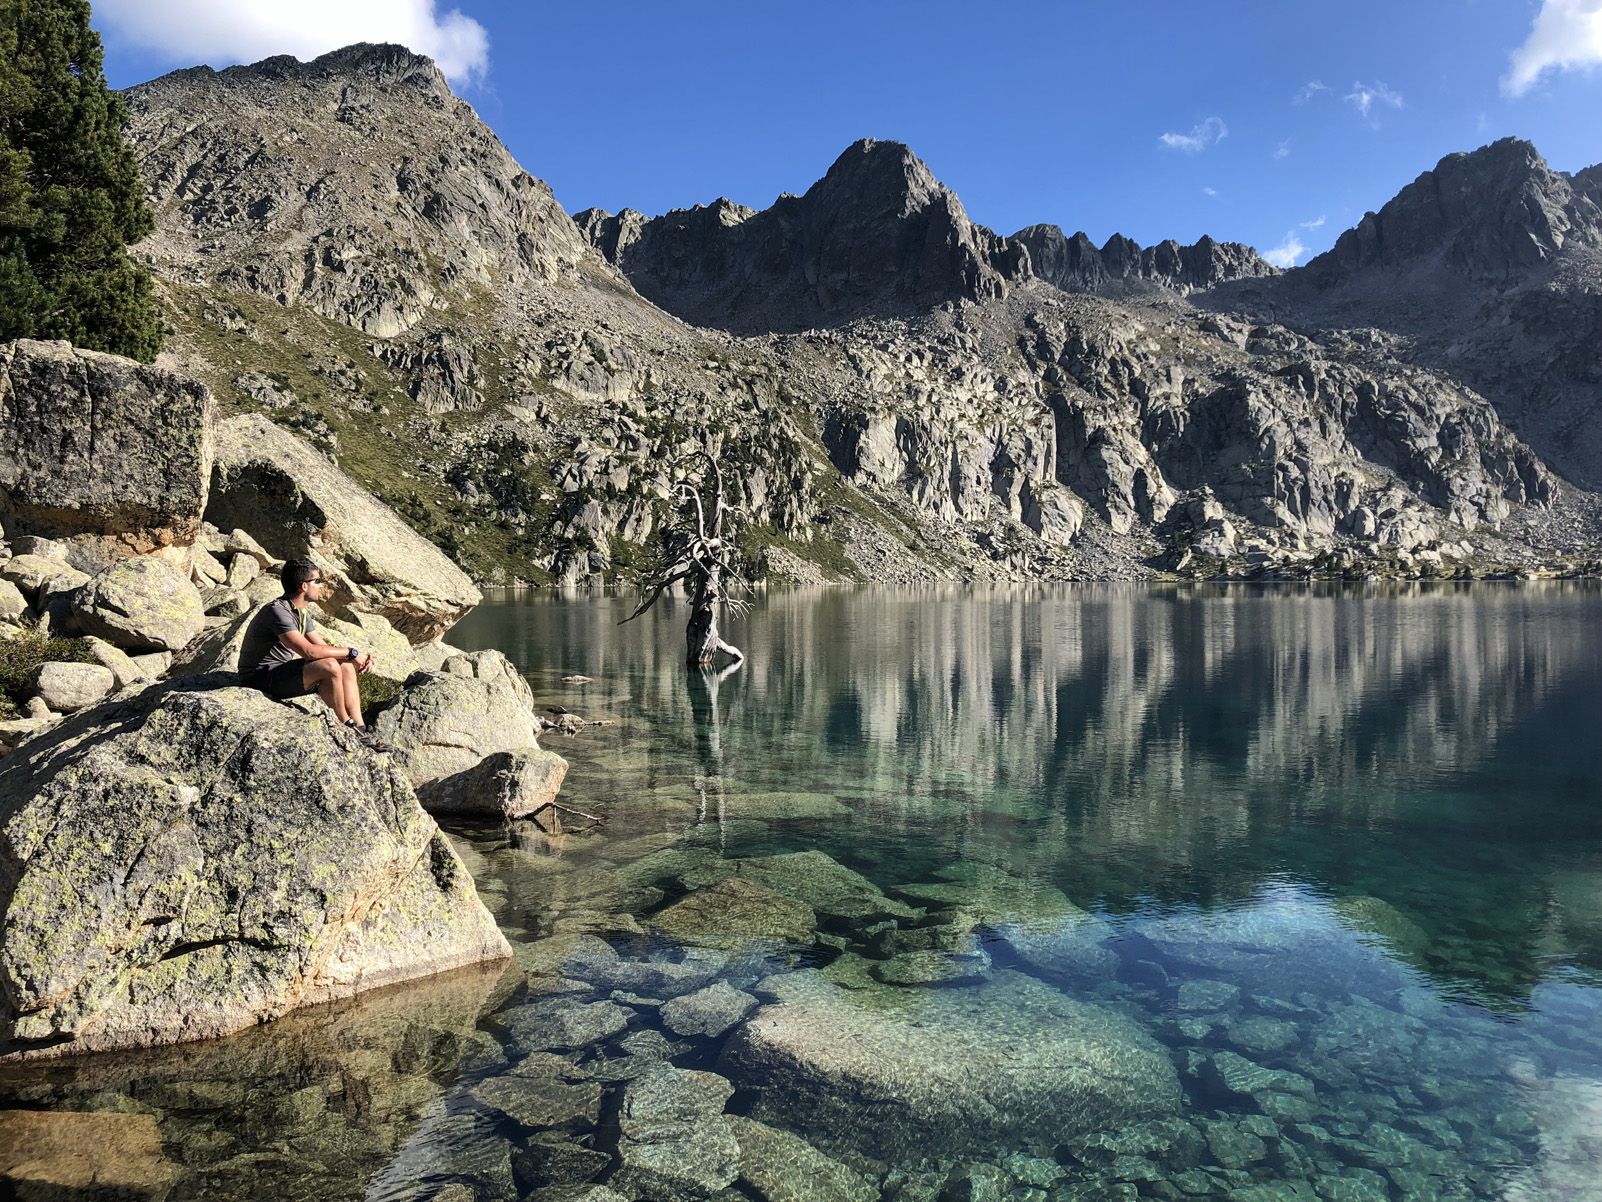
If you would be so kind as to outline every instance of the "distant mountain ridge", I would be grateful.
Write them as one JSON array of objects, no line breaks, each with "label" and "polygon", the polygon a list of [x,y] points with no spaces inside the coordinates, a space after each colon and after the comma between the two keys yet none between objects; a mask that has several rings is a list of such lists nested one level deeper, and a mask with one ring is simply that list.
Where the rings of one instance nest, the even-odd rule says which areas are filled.
[{"label": "distant mountain ridge", "polygon": [[787,332],[869,316],[906,316],[950,301],[1004,299],[1010,288],[1038,278],[1066,291],[1120,294],[1149,285],[1184,294],[1238,278],[1276,273],[1251,247],[1204,238],[1190,247],[1170,240],[1147,248],[1117,234],[1098,250],[1082,232],[1069,239],[1054,225],[1033,225],[1007,238],[971,221],[958,199],[904,143],[864,139],[850,146],[804,195],[784,195],[766,210],[756,210],[725,199],[652,218],[629,208],[615,215],[593,208],[575,214],[575,222],[595,248],[653,302],[688,321],[746,333]]},{"label": "distant mountain ridge", "polygon": [[1099,250],[1083,231],[1068,237],[1054,224],[1029,225],[1012,236],[1029,250],[1034,272],[1042,279],[1065,291],[1106,293],[1119,286],[1157,285],[1183,296],[1237,279],[1270,276],[1280,271],[1262,259],[1255,249],[1242,243],[1218,242],[1207,235],[1188,247],[1170,239],[1146,248],[1130,239],[1114,233]]},{"label": "distant mountain ridge", "polygon": [[1551,170],[1532,143],[1509,137],[1472,152],[1449,155],[1402,190],[1378,211],[1366,214],[1355,227],[1343,233],[1331,250],[1307,263],[1308,274],[1323,275],[1403,265],[1428,255],[1441,254],[1451,265],[1478,279],[1505,279],[1548,261],[1570,246],[1602,247],[1602,165],[1573,176]]},{"label": "distant mountain ridge", "polygon": [[579,228],[646,298],[692,323],[745,332],[793,331],[865,316],[914,314],[950,301],[1006,297],[1009,287],[1031,278],[1028,255],[1016,243],[972,222],[956,195],[938,181],[925,164],[900,143],[864,139],[850,146],[803,196],[784,196],[760,212],[721,199],[712,205],[648,218],[628,210],[616,216],[592,209],[575,215]]}]

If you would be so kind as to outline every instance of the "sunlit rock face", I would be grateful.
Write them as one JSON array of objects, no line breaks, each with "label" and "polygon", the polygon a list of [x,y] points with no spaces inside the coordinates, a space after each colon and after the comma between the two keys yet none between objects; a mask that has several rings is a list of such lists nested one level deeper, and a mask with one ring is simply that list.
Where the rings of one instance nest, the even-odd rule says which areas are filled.
[{"label": "sunlit rock face", "polygon": [[[591,210],[571,219],[425,61],[398,47],[353,47],[316,60],[179,72],[130,91],[131,137],[156,205],[158,229],[139,249],[155,265],[180,329],[169,351],[225,401],[297,428],[483,578],[581,584],[634,572],[669,519],[689,451],[713,445],[753,527],[754,571],[784,580],[1136,579],[1165,571],[1194,576],[1476,576],[1589,557],[1602,517],[1583,497],[1566,509],[1554,462],[1582,487],[1602,474],[1585,468],[1590,426],[1576,416],[1595,390],[1594,185],[1497,147],[1436,168],[1454,189],[1436,214],[1421,182],[1374,218],[1385,251],[1277,274],[1247,247],[1216,242],[1093,245],[1040,225],[1005,238],[979,225],[910,147],[868,139],[848,147],[817,181],[760,209],[724,200],[659,216]],[[1498,321],[1475,317],[1489,293]]]}]

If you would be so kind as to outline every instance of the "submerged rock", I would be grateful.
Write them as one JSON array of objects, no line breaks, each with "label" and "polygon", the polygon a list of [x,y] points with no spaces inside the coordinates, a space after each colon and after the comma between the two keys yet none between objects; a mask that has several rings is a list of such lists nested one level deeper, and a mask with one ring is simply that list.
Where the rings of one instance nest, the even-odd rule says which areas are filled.
[{"label": "submerged rock", "polygon": [[751,1116],[801,1131],[824,1147],[891,1157],[911,1149],[951,1149],[1060,1140],[1087,1130],[1177,1111],[1181,1096],[1177,1077],[1163,1049],[1132,1022],[1108,1010],[1076,1001],[1021,973],[1003,972],[976,988],[845,990],[805,971],[770,980],[768,990],[778,1000],[758,1010],[727,1042],[718,1067],[741,1088],[754,1094]]},{"label": "submerged rock", "polygon": [[724,801],[722,820],[842,819],[851,817],[851,810],[832,794],[801,792],[769,792],[729,793]]},{"label": "submerged rock", "polygon": [[9,1057],[47,1056],[208,1038],[269,1020],[297,1007],[511,953],[463,866],[396,768],[318,718],[243,688],[192,691],[168,685],[74,716],[5,761],[0,780],[0,891],[5,934],[0,963],[7,986],[0,1004],[0,1049]]},{"label": "submerged rock", "polygon": [[523,1055],[539,1051],[580,1048],[605,1040],[626,1030],[631,1011],[610,1001],[588,1002],[569,996],[559,995],[542,999],[499,1013],[493,1020],[493,1025],[506,1032],[510,1045]]},{"label": "submerged rock", "polygon": [[740,1146],[722,1117],[722,1109],[734,1091],[730,1083],[718,1075],[661,1065],[626,1085],[618,1120],[622,1135],[618,1147],[619,1166],[610,1183],[627,1192],[667,1202],[692,1202],[710,1197],[734,1182],[740,1173]]},{"label": "submerged rock", "polygon": [[710,861],[680,878],[689,886],[708,884],[725,878],[737,878],[755,883],[804,903],[819,915],[854,920],[918,917],[920,912],[885,896],[871,881],[820,851],[813,850],[772,856]]},{"label": "submerged rock", "polygon": [[720,1035],[745,1017],[757,1004],[757,999],[722,981],[671,1000],[661,1007],[661,1015],[664,1025],[677,1034],[715,1036]]},{"label": "submerged rock", "polygon": [[650,918],[652,929],[679,942],[698,947],[738,949],[754,943],[772,940],[811,944],[816,928],[815,914],[808,906],[762,885],[733,876],[696,890]]},{"label": "submerged rock", "polygon": [[738,1141],[740,1149],[740,1181],[767,1202],[877,1202],[879,1189],[853,1170],[821,1152],[796,1135],[741,1116],[728,1115],[724,1120]]},{"label": "submerged rock", "polygon": [[155,1115],[136,1113],[100,1113],[64,1111],[0,1110],[0,1181],[23,1191],[40,1190],[39,1197],[67,1196],[69,1192],[88,1191],[91,1197],[111,1196],[132,1198],[164,1196],[181,1172],[179,1166],[167,1158]]}]

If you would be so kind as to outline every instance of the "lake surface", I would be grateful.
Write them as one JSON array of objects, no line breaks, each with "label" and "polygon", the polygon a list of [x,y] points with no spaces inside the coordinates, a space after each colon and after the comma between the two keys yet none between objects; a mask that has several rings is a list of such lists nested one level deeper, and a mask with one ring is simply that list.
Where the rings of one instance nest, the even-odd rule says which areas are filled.
[{"label": "lake surface", "polygon": [[518,950],[517,972],[472,971],[321,1009],[227,1041],[0,1077],[2,1104],[121,1116],[105,1133],[148,1161],[148,1196],[376,1199],[570,1197],[559,1188],[595,1179],[643,1196],[702,1196],[727,1183],[727,1131],[746,1149],[745,1176],[776,1198],[1601,1199],[1602,1176],[1602,590],[1581,583],[1283,589],[1122,587],[773,593],[728,631],[750,659],[720,679],[682,668],[682,614],[670,603],[624,626],[633,599],[495,595],[451,635],[459,647],[499,647],[526,672],[539,702],[616,723],[546,742],[572,762],[562,801],[609,820],[599,832],[451,828],[482,892]]}]

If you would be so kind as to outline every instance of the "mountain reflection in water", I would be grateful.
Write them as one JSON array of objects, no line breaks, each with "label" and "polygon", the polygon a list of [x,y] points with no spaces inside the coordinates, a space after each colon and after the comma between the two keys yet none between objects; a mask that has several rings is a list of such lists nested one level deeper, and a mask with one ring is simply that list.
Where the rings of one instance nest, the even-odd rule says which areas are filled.
[{"label": "mountain reflection in water", "polygon": [[747,667],[717,682],[716,716],[680,665],[679,615],[666,608],[646,630],[617,626],[629,599],[503,595],[458,629],[459,642],[503,647],[543,690],[584,711],[555,681],[566,670],[596,676],[595,698],[636,718],[618,738],[556,744],[576,764],[568,788],[604,800],[608,777],[637,788],[678,779],[688,758],[717,790],[829,791],[848,800],[857,816],[847,827],[809,830],[807,839],[887,885],[956,858],[983,861],[1059,887],[1081,906],[1115,913],[1187,903],[1213,906],[1255,897],[1266,882],[1293,879],[1319,895],[1376,899],[1406,922],[1405,956],[1452,989],[1497,1005],[1514,1003],[1559,968],[1602,971],[1602,650],[1594,635],[1602,590],[1587,582],[1473,586],[1384,584],[1309,588],[1083,586],[1069,589],[778,592],[768,596],[733,635],[749,653]]},{"label": "mountain reflection in water", "polygon": [[[609,819],[599,833],[550,835],[529,824],[453,827],[464,860],[517,952],[517,964],[444,976],[301,1013],[227,1041],[0,1070],[0,1184],[39,1198],[490,1200],[596,1179],[626,1184],[619,1094],[665,1064],[720,1073],[742,1141],[804,1138],[860,1175],[854,1197],[1354,1199],[1602,1199],[1602,651],[1594,636],[1602,589],[1559,583],[1486,585],[773,592],[730,632],[750,657],[738,671],[705,677],[682,667],[683,607],[670,603],[623,627],[633,598],[494,594],[450,636],[463,649],[500,648],[529,676],[538,702],[617,722],[547,742],[572,762],[563,800]],[[873,1045],[847,1067],[923,1083],[902,1110],[829,1079],[776,1079],[740,1045],[758,1017],[696,1032],[669,1024],[662,975],[694,973],[723,993],[821,1031],[810,1056]],[[677,946],[665,912],[732,872],[807,899],[805,938]],[[1145,1090],[1140,1107],[1053,1129],[1104,1066]],[[1102,1030],[1092,1069],[1071,1040]],[[931,963],[955,976],[901,979]]]}]

